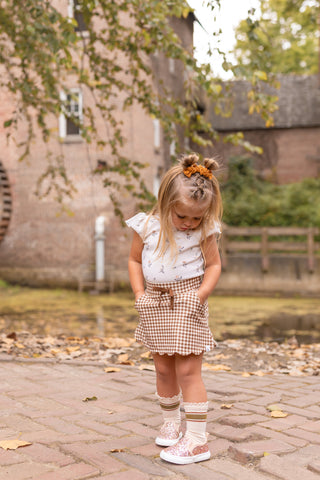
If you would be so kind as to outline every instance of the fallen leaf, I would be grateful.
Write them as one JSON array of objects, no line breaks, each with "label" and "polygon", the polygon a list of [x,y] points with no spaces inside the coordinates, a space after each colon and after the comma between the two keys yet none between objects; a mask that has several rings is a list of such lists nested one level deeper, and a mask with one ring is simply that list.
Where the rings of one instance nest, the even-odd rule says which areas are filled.
[{"label": "fallen leaf", "polygon": [[76,346],[72,347],[67,347],[66,350],[68,354],[70,354],[79,350],[80,348],[79,346]]},{"label": "fallen leaf", "polygon": [[134,362],[130,360],[126,360],[126,361],[117,362],[118,364],[130,366],[134,366],[135,364]]},{"label": "fallen leaf", "polygon": [[127,362],[129,358],[128,354],[120,354],[118,357],[118,363],[120,363]]},{"label": "fallen leaf", "polygon": [[279,405],[273,404],[274,405],[270,405],[266,407],[267,410],[271,412],[274,411],[282,411],[281,407]]},{"label": "fallen leaf", "polygon": [[17,439],[14,440],[6,440],[0,441],[0,447],[4,449],[5,450],[16,450],[17,448],[27,446],[32,444],[29,442]]},{"label": "fallen leaf", "polygon": [[123,348],[130,347],[134,342],[135,344],[135,339],[129,338],[131,339],[127,339],[112,337],[108,337],[110,338],[105,338],[104,341],[103,345],[107,348]]},{"label": "fallen leaf", "polygon": [[155,371],[155,366],[151,364],[152,365],[148,364],[142,364],[138,367],[140,371],[141,370]]},{"label": "fallen leaf", "polygon": [[25,349],[25,346],[22,344],[17,342],[16,344],[15,342],[15,346],[20,349]]},{"label": "fallen leaf", "polygon": [[277,412],[276,410],[271,412],[271,417],[276,418],[284,418],[288,416],[288,414],[280,410],[278,411]]},{"label": "fallen leaf", "polygon": [[82,402],[96,401],[97,399],[97,397],[95,396],[91,397],[87,397],[81,401],[84,401]]},{"label": "fallen leaf", "polygon": [[124,365],[128,365],[132,366],[136,364],[131,360],[129,360],[129,355],[127,353],[123,353],[118,356],[117,363],[120,364]]},{"label": "fallen leaf", "polygon": [[244,372],[242,375],[242,376],[247,378],[251,376],[252,375],[248,372]]},{"label": "fallen leaf", "polygon": [[214,359],[217,360],[229,359],[230,357],[230,355],[226,355],[221,353],[222,354],[219,354],[215,355]]},{"label": "fallen leaf", "polygon": [[17,339],[17,334],[14,332],[13,332],[7,335],[8,340],[9,339],[12,339],[16,341]]},{"label": "fallen leaf", "polygon": [[212,368],[213,371],[219,371],[221,370],[226,371],[230,371],[232,370],[231,367],[228,366],[223,364],[219,364],[217,365],[213,365]]},{"label": "fallen leaf", "polygon": [[295,357],[300,358],[305,356],[306,354],[305,350],[301,348],[299,348],[295,350],[292,355]]},{"label": "fallen leaf", "polygon": [[310,364],[306,364],[302,366],[301,365],[300,370],[303,372],[309,369],[313,369],[314,367],[314,366]]},{"label": "fallen leaf", "polygon": [[222,409],[230,409],[235,405],[233,404],[223,404],[219,407]]},{"label": "fallen leaf", "polygon": [[126,450],[122,449],[112,449],[108,452],[113,453],[123,452]]},{"label": "fallen leaf", "polygon": [[50,352],[52,355],[56,355],[62,352],[60,351],[62,350],[55,349],[51,349]]},{"label": "fallen leaf", "polygon": [[116,367],[107,367],[103,370],[107,373],[110,373],[117,372],[121,371],[121,369]]},{"label": "fallen leaf", "polygon": [[294,369],[290,371],[289,374],[291,376],[303,376],[304,374],[301,370],[297,369]]},{"label": "fallen leaf", "polygon": [[223,364],[211,365],[213,364],[204,363],[203,366],[206,369],[214,371],[230,371],[232,370],[231,367],[228,366]]},{"label": "fallen leaf", "polygon": [[149,352],[145,352],[140,355],[141,358],[150,359],[152,359],[152,355],[151,352],[147,351]]}]

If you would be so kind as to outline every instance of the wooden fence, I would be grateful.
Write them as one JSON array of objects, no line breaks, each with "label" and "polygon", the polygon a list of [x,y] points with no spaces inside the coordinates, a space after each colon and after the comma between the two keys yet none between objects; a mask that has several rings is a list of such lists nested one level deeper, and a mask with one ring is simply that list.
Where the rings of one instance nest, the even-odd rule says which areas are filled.
[{"label": "wooden fence", "polygon": [[294,254],[298,254],[306,257],[308,264],[308,269],[310,273],[314,272],[316,255],[320,255],[320,229],[312,227],[308,228],[290,227],[232,227],[224,224],[221,241],[221,245],[222,267],[226,270],[228,261],[228,253],[235,253],[243,252],[252,253],[260,253],[262,270],[266,273],[269,269],[269,255],[274,253],[290,255]]}]

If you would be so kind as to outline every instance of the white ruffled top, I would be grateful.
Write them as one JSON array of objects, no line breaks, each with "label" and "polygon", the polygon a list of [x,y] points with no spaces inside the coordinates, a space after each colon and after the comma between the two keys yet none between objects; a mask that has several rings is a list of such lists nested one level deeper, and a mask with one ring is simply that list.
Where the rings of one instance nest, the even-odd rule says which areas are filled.
[{"label": "white ruffled top", "polygon": [[[164,283],[183,280],[201,276],[204,272],[204,259],[201,251],[200,244],[201,233],[200,230],[174,231],[174,237],[176,242],[178,254],[172,258],[169,246],[164,255],[159,257],[156,249],[160,232],[160,220],[155,216],[151,216],[147,222],[148,215],[141,212],[126,221],[127,225],[137,232],[142,239],[144,244],[142,254],[142,267],[145,280],[156,283]],[[220,226],[217,222],[209,232],[208,236],[215,234],[220,233]]]}]

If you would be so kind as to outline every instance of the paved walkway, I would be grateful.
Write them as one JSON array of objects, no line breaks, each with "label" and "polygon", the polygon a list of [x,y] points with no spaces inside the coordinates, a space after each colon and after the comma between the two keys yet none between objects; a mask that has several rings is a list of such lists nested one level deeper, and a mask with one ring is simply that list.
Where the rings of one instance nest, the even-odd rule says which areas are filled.
[{"label": "paved walkway", "polygon": [[[131,366],[121,366],[118,372],[106,373],[100,364],[67,364],[43,362],[1,361],[0,366],[0,441],[19,438],[32,444],[12,451],[0,449],[0,480],[85,480],[160,480],[166,478],[173,480],[263,480],[270,479],[293,480],[319,480],[320,468],[320,376],[295,377],[272,375],[261,377],[244,377],[225,372],[204,372],[210,403],[208,427],[212,457],[209,461],[187,466],[177,466],[163,462],[159,457],[160,449],[153,442],[162,419],[154,395],[154,372],[141,370]],[[266,407],[277,403],[288,416],[284,418],[272,418]]]}]

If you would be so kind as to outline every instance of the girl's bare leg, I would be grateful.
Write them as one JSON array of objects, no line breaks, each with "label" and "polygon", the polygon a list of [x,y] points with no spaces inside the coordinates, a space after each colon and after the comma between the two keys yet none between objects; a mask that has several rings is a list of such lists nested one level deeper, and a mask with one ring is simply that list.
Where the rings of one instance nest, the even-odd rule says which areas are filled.
[{"label": "girl's bare leg", "polygon": [[163,355],[157,354],[153,354],[153,356],[156,372],[156,380],[157,392],[159,396],[164,397],[172,397],[180,393],[180,389],[177,380],[175,364],[175,356]]},{"label": "girl's bare leg", "polygon": [[175,355],[175,365],[177,382],[181,388],[184,402],[207,402],[207,393],[203,382],[201,373],[202,361],[202,355],[196,355],[192,354],[187,356]]}]

